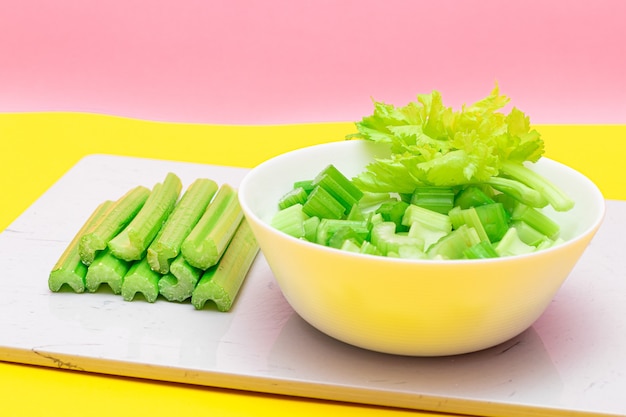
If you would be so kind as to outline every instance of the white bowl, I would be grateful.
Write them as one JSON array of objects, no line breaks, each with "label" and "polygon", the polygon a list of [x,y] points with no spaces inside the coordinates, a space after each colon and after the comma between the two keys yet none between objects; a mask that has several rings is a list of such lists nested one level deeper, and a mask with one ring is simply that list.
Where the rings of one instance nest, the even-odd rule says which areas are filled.
[{"label": "white bowl", "polygon": [[581,256],[603,220],[605,203],[601,192],[588,178],[566,166],[544,157],[532,168],[552,180],[575,200],[575,208],[566,212],[545,211],[549,216],[560,224],[565,242],[555,247],[525,255],[483,260],[408,260],[352,253],[322,246],[294,238],[271,227],[270,222],[277,209],[277,201],[298,180],[311,179],[331,162],[348,177],[359,174],[374,157],[386,155],[388,151],[386,146],[360,140],[352,140],[314,146],[286,153],[260,164],[249,172],[239,187],[240,202],[265,257],[287,301],[302,318],[324,333],[347,343],[367,349],[386,353],[417,356],[436,356],[468,353],[493,346],[512,338],[530,327],[544,311]]}]

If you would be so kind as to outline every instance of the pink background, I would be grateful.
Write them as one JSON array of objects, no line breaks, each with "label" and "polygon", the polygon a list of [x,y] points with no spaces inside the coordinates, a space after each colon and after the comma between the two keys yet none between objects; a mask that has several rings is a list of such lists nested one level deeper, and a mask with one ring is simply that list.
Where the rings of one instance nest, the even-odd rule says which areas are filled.
[{"label": "pink background", "polygon": [[111,114],[154,120],[209,123],[254,124],[356,120],[372,111],[371,98],[400,105],[436,88],[443,94],[445,102],[456,107],[487,95],[496,81],[516,106],[528,113],[534,123],[626,123],[626,2],[621,0],[571,1],[515,1],[475,0],[459,1],[343,0],[293,1],[130,0],[87,1],[83,0],[0,0],[0,112],[49,111],[74,111]]}]

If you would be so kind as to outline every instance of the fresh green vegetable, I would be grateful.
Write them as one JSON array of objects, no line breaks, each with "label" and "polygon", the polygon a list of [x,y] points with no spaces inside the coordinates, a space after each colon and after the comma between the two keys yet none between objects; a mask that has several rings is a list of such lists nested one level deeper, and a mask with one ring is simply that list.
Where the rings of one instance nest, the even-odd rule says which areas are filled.
[{"label": "fresh green vegetable", "polygon": [[144,205],[150,194],[150,190],[143,186],[137,186],[129,191],[112,204],[95,228],[84,235],[79,242],[79,251],[81,259],[85,265],[89,265],[94,259],[97,252],[105,249],[110,241],[114,237],[129,224]]},{"label": "fresh green vegetable", "polygon": [[230,310],[238,294],[244,280],[259,250],[257,242],[247,221],[243,219],[240,223],[233,238],[231,243],[217,265],[213,266],[204,273],[193,291],[191,302],[196,309],[202,309],[207,301],[211,300],[215,303],[218,310],[224,312]]},{"label": "fresh green vegetable", "polygon": [[176,301],[181,302],[186,300],[191,297],[194,289],[204,270],[193,267],[186,262],[181,254],[176,257],[169,267],[169,271],[166,275],[162,276],[158,283],[159,293],[165,297],[169,301]]},{"label": "fresh green vegetable", "polygon": [[174,208],[182,188],[182,184],[179,178],[173,173],[168,173],[163,182],[155,185],[144,205],[138,213],[124,229],[108,242],[108,247],[116,257],[128,261],[141,260],[144,256],[149,245],[159,232],[162,226]]},{"label": "fresh green vegetable", "polygon": [[107,284],[115,294],[120,294],[124,277],[127,273],[132,263],[120,259],[116,257],[107,248],[102,251],[98,252],[93,262],[89,266],[85,278],[85,284],[88,291],[93,292],[97,291],[101,284]]},{"label": "fresh green vegetable", "polygon": [[199,178],[192,183],[176,205],[155,239],[150,245],[147,250],[147,255],[148,261],[152,269],[161,274],[169,273],[170,261],[178,256],[182,244],[184,240],[195,226],[205,211],[208,205],[218,189],[218,185],[215,181],[204,178]]},{"label": "fresh green vegetable", "polygon": [[227,184],[223,184],[219,189],[214,199],[208,206],[202,217],[184,241],[181,247],[181,252],[186,261],[193,266],[204,270],[216,264],[224,253],[243,218],[243,212],[240,206],[236,190]]},{"label": "fresh green vegetable", "polygon": [[132,301],[138,293],[142,294],[147,302],[154,303],[159,295],[159,288],[158,283],[162,275],[152,270],[146,257],[133,263],[127,273],[124,277],[121,288],[121,292],[122,296],[125,301]]},{"label": "fresh green vegetable", "polygon": [[113,205],[113,201],[105,201],[96,208],[86,221],[66,248],[52,269],[49,275],[48,284],[50,290],[55,292],[60,290],[62,286],[66,284],[76,293],[82,293],[85,289],[85,277],[87,273],[87,267],[82,261],[79,252],[79,243],[81,239],[86,233],[90,233],[100,220],[109,207]]},{"label": "fresh green vegetable", "polygon": [[363,191],[379,192],[412,193],[418,186],[464,186],[481,183],[490,183],[502,191],[515,192],[514,196],[535,208],[550,203],[557,210],[566,210],[572,207],[573,201],[546,179],[533,172],[525,163],[535,163],[544,153],[544,144],[538,132],[530,127],[529,117],[515,107],[507,114],[498,111],[508,104],[509,98],[500,94],[497,85],[488,97],[458,111],[445,106],[438,91],[418,96],[417,100],[402,108],[374,101],[374,113],[356,123],[357,133],[347,135],[348,139],[357,138],[389,144],[391,152],[390,158],[380,158],[369,164],[366,170],[354,179],[354,184]]}]

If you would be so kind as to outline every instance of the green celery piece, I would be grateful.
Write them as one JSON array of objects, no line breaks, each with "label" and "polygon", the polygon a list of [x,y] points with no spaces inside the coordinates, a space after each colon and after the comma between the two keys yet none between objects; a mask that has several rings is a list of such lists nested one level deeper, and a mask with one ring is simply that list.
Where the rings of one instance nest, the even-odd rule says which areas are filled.
[{"label": "green celery piece", "polygon": [[165,297],[168,301],[174,301],[181,302],[186,300],[192,296],[193,291],[203,272],[203,271],[188,264],[182,255],[178,255],[171,263],[168,273],[161,277],[158,283],[159,289],[159,293]]},{"label": "green celery piece", "polygon": [[83,235],[90,232],[99,222],[110,206],[114,204],[113,201],[105,201],[98,206],[85,222],[71,241],[53,267],[49,275],[48,284],[50,290],[56,292],[60,290],[64,284],[68,285],[75,293],[82,293],[85,289],[85,279],[87,272],[87,267],[82,261],[79,251],[79,243]]},{"label": "green celery piece", "polygon": [[304,204],[308,196],[307,191],[302,187],[298,187],[291,190],[284,195],[279,199],[278,206],[279,210],[282,210],[291,206],[295,204]]},{"label": "green celery piece", "polygon": [[79,243],[79,251],[81,259],[85,265],[89,265],[94,259],[97,252],[105,249],[110,240],[112,239],[131,222],[143,206],[149,197],[150,193],[149,189],[143,186],[137,186],[129,191],[109,206],[106,215],[102,216],[101,220],[94,229],[84,234]]},{"label": "green celery piece", "polygon": [[465,250],[477,244],[481,241],[475,229],[466,225],[461,226],[442,238],[430,247],[427,252],[429,258],[436,259],[463,259]]},{"label": "green celery piece", "polygon": [[131,261],[143,259],[148,247],[160,231],[163,224],[175,207],[182,188],[182,184],[179,178],[173,173],[168,173],[162,183],[157,183],[154,187],[142,208],[127,226],[116,236],[108,242],[108,247],[115,256],[126,261]]},{"label": "green celery piece", "polygon": [[443,214],[412,204],[410,204],[407,208],[403,217],[402,223],[406,226],[411,226],[414,222],[419,222],[434,229],[447,231],[449,232],[452,228],[452,224],[448,215]]},{"label": "green celery piece", "polygon": [[211,179],[199,178],[190,185],[166,220],[157,236],[147,249],[147,256],[149,264],[154,271],[164,274],[169,273],[170,262],[179,255],[182,243],[198,222],[218,189],[217,183]]},{"label": "green celery piece", "polygon": [[402,220],[406,210],[409,206],[409,203],[401,200],[392,199],[385,202],[380,205],[376,212],[382,215],[384,221],[390,221],[396,223],[396,232],[405,232],[409,230],[409,226],[403,224]]},{"label": "green celery piece", "polygon": [[470,206],[469,208],[463,209],[459,206],[455,206],[448,214],[454,229],[459,228],[461,225],[465,224],[475,229],[481,241],[491,241],[487,233],[475,206]]},{"label": "green celery piece", "polygon": [[219,311],[225,312],[230,310],[259,250],[259,246],[251,229],[245,217],[241,222],[227,249],[218,264],[205,271],[193,291],[191,301],[192,305],[197,309],[202,309],[208,300],[212,300]]},{"label": "green celery piece", "polygon": [[271,221],[271,226],[291,236],[298,238],[305,237],[305,226],[304,222],[307,220],[308,216],[304,213],[302,204],[298,203],[278,211],[273,217]]},{"label": "green celery piece", "polygon": [[120,259],[114,256],[107,248],[97,254],[93,262],[89,265],[85,279],[86,287],[89,292],[93,292],[97,291],[101,284],[107,284],[115,294],[120,294],[124,277],[128,273],[131,263]]},{"label": "green celery piece", "polygon": [[499,256],[492,244],[486,240],[481,240],[480,242],[474,245],[467,249],[463,252],[464,256],[468,259],[482,259],[495,258],[499,257]]},{"label": "green celery piece", "polygon": [[[322,245],[335,247],[337,248],[341,246],[342,241],[349,238],[353,238],[360,242],[361,242],[367,238],[369,234],[369,230],[367,221],[358,221],[339,219],[321,219],[319,224],[317,227],[317,232],[315,242]],[[339,233],[341,235],[336,239],[334,241],[334,235]],[[333,243],[331,246],[331,239]]]},{"label": "green celery piece", "polygon": [[333,165],[331,164],[325,168],[314,178],[313,183],[314,186],[322,187],[331,195],[348,211],[360,200],[364,193],[358,188]]},{"label": "green celery piece", "polygon": [[293,187],[293,189],[300,188],[301,188],[308,194],[315,188],[313,184],[313,180],[311,179],[307,179],[309,180],[302,180],[294,182]]},{"label": "green celery piece", "polygon": [[428,258],[425,252],[421,250],[416,246],[412,245],[400,245],[397,249],[393,256],[403,259],[426,259]]},{"label": "green celery piece", "polygon": [[413,192],[410,203],[443,214],[447,214],[454,206],[455,193],[451,187],[419,186]]},{"label": "green celery piece", "polygon": [[502,238],[509,228],[509,216],[502,203],[493,203],[479,206],[473,208],[476,212],[490,242],[497,242]]},{"label": "green celery piece", "polygon": [[325,218],[338,219],[342,219],[347,209],[329,193],[325,188],[317,186],[313,190],[309,195],[307,200],[303,205],[303,209],[304,213],[311,217],[315,216],[321,219]]},{"label": "green celery piece", "polygon": [[434,228],[428,225],[418,222],[414,222],[409,229],[407,236],[418,239],[424,244],[419,248],[423,251],[427,251],[430,247],[441,239],[449,234],[452,230],[447,230]]},{"label": "green celery piece", "polygon": [[513,209],[511,215],[511,219],[515,221],[519,220],[523,221],[535,229],[549,238],[554,240],[560,234],[560,226],[547,216],[540,211],[531,207],[521,204],[517,204]]},{"label": "green celery piece", "polygon": [[371,243],[375,245],[384,256],[388,256],[389,253],[397,253],[400,246],[409,245],[414,246],[421,250],[424,246],[424,241],[416,237],[410,236],[406,234],[399,234],[395,232],[395,223],[391,222],[382,222],[374,225],[371,231]]},{"label": "green celery piece", "polygon": [[468,209],[469,207],[473,207],[481,205],[486,204],[494,203],[495,201],[483,191],[484,190],[477,186],[469,186],[458,192],[455,198],[454,205],[463,209]]},{"label": "green celery piece", "polygon": [[197,224],[181,245],[181,251],[186,261],[194,267],[205,270],[217,263],[224,253],[243,218],[243,213],[238,198],[237,191],[228,184],[223,184],[218,191],[214,199],[208,206],[205,212]]},{"label": "green celery piece", "polygon": [[347,239],[345,240],[344,240],[340,248],[341,250],[356,253],[360,253],[361,249],[361,246],[353,239]]},{"label": "green celery piece", "polygon": [[520,220],[515,220],[511,222],[511,227],[516,228],[519,238],[525,243],[532,246],[538,247],[541,243],[550,238],[545,235],[534,228],[524,221]]},{"label": "green celery piece", "polygon": [[530,253],[535,251],[536,248],[523,242],[520,238],[515,228],[509,228],[508,230],[501,240],[495,244],[495,249],[498,254],[503,257]]},{"label": "green celery piece", "polygon": [[575,204],[574,200],[570,198],[567,194],[553,183],[543,176],[537,173],[524,165],[518,163],[506,162],[501,168],[502,174],[512,178],[523,183],[529,187],[539,192],[548,203],[557,211],[569,211]]},{"label": "green celery piece", "polygon": [[364,254],[380,256],[382,255],[381,251],[373,244],[370,242],[366,240],[361,245],[360,253]]},{"label": "green celery piece", "polygon": [[321,221],[318,217],[309,217],[303,221],[304,237],[307,241],[311,242],[315,242],[317,234],[317,230]]},{"label": "green celery piece", "polygon": [[162,275],[151,269],[146,257],[140,260],[133,263],[124,277],[122,284],[121,291],[122,296],[125,301],[132,301],[137,293],[141,293],[147,302],[154,303],[158,297],[159,291],[158,283]]},{"label": "green celery piece", "polygon": [[514,179],[494,176],[486,182],[496,190],[509,195],[518,201],[529,206],[539,208],[545,207],[548,203],[548,200],[539,192]]}]

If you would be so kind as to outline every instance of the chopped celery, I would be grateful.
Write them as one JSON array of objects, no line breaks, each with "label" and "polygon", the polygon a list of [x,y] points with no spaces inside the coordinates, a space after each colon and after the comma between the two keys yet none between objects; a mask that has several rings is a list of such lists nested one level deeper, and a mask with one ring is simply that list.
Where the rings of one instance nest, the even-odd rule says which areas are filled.
[{"label": "chopped celery", "polygon": [[282,210],[291,206],[295,204],[304,204],[308,196],[307,192],[303,187],[298,187],[289,191],[279,200],[278,205],[279,210]]},{"label": "chopped celery", "polygon": [[396,199],[392,199],[382,203],[376,212],[381,214],[384,221],[390,221],[396,224],[396,232],[404,232],[408,231],[409,225],[402,224],[402,220],[405,212],[409,205],[409,203]]},{"label": "chopped celery", "polygon": [[225,312],[231,309],[246,276],[259,250],[255,237],[245,217],[237,229],[228,248],[217,264],[204,272],[192,293],[191,303],[197,309],[202,309],[208,300],[212,300],[219,311]]},{"label": "chopped celery", "polygon": [[505,162],[501,168],[502,174],[521,182],[540,193],[547,202],[557,211],[567,211],[574,207],[574,201],[559,188],[546,178],[525,166],[521,164],[509,162]]},{"label": "chopped celery", "polygon": [[455,206],[449,213],[449,217],[455,229],[465,224],[475,229],[481,241],[491,241],[486,231],[475,207],[473,206],[463,209],[459,206]]},{"label": "chopped celery", "polygon": [[114,256],[107,248],[97,254],[93,262],[89,265],[85,279],[86,287],[89,292],[94,292],[99,288],[101,284],[107,284],[115,294],[120,294],[124,277],[127,273],[132,263],[120,259]]},{"label": "chopped celery", "polygon": [[111,201],[105,201],[99,205],[84,223],[62,254],[53,267],[49,275],[48,284],[51,291],[59,291],[64,284],[68,285],[75,293],[82,293],[85,289],[85,279],[87,272],[87,267],[82,261],[79,251],[79,243],[83,235],[90,232],[98,223],[111,205],[115,203]]},{"label": "chopped celery", "polygon": [[181,251],[185,259],[190,265],[204,270],[216,264],[224,253],[243,218],[243,212],[239,203],[237,192],[227,184],[223,184],[197,224],[182,244]]},{"label": "chopped celery", "polygon": [[146,258],[145,257],[140,260],[133,263],[124,278],[122,283],[121,292],[122,296],[125,301],[132,301],[137,293],[141,293],[147,302],[154,303],[158,297],[159,291],[158,281],[159,281],[162,275],[152,270]]},{"label": "chopped celery", "polygon": [[485,193],[484,190],[477,186],[468,186],[468,187],[458,192],[455,198],[454,205],[463,209],[465,209],[485,204],[489,204],[495,202],[492,198]]},{"label": "chopped celery", "polygon": [[449,232],[452,228],[452,224],[448,215],[442,214],[425,208],[410,204],[406,210],[402,221],[404,225],[409,226],[416,222],[419,222],[425,225],[430,226],[435,229],[448,230]]},{"label": "chopped celery", "polygon": [[515,220],[511,222],[511,227],[516,229],[519,237],[523,242],[529,245],[537,247],[539,244],[549,238],[545,235],[534,228],[524,221],[520,220]]},{"label": "chopped celery", "polygon": [[491,243],[499,241],[509,228],[509,218],[508,214],[501,203],[492,203],[478,206],[474,208]]},{"label": "chopped celery", "polygon": [[361,249],[361,245],[353,239],[348,239],[344,240],[340,248],[341,250],[350,252],[359,253],[360,253]]},{"label": "chopped celery", "polygon": [[116,236],[108,242],[108,246],[112,253],[119,258],[128,261],[141,260],[144,256],[148,247],[159,232],[162,226],[174,208],[179,196],[182,186],[180,179],[174,173],[168,173],[162,183],[157,183],[154,187],[145,203],[141,209],[128,225]]},{"label": "chopped celery", "polygon": [[312,178],[308,180],[302,180],[294,182],[293,187],[293,189],[297,188],[301,188],[304,189],[307,194],[308,194],[312,191],[314,187]]},{"label": "chopped celery", "polygon": [[150,193],[149,189],[143,186],[137,186],[129,191],[109,206],[106,215],[102,216],[101,220],[94,229],[84,234],[79,243],[79,250],[80,256],[84,264],[88,265],[94,260],[96,252],[104,250],[109,242],[134,219],[149,197]]},{"label": "chopped celery", "polygon": [[188,264],[182,255],[178,255],[171,263],[168,273],[162,276],[158,282],[159,292],[162,295],[169,301],[176,301],[181,302],[191,297],[194,289],[203,271]]},{"label": "chopped celery", "polygon": [[519,220],[523,221],[538,231],[551,239],[555,239],[560,234],[560,226],[540,211],[531,207],[521,204],[517,204],[513,209],[511,216],[512,220]]},{"label": "chopped celery", "polygon": [[338,201],[323,187],[315,187],[309,195],[307,200],[303,205],[303,209],[304,213],[311,217],[315,216],[322,218],[328,218],[341,219],[346,211],[346,208]]},{"label": "chopped celery", "polygon": [[340,203],[345,209],[345,211],[349,211],[355,203],[359,201],[363,195],[363,192],[358,188],[333,165],[331,164],[322,170],[314,179],[312,185],[318,187],[322,187]]},{"label": "chopped celery", "polygon": [[454,230],[442,238],[428,249],[427,253],[430,258],[439,259],[459,259],[463,258],[465,250],[477,244],[481,241],[475,229],[466,225],[462,225],[462,226]]},{"label": "chopped celery", "polygon": [[480,259],[495,258],[499,257],[499,256],[492,244],[486,240],[481,240],[480,242],[470,247],[463,252],[464,256],[468,259]]},{"label": "chopped celery", "polygon": [[382,222],[374,225],[371,231],[371,241],[385,257],[389,253],[397,253],[400,246],[408,245],[413,246],[421,250],[424,246],[424,241],[417,237],[410,236],[406,234],[400,234],[395,232],[395,223],[391,222]]},{"label": "chopped celery", "polygon": [[508,230],[501,240],[495,244],[495,249],[497,253],[501,256],[510,256],[530,253],[536,250],[536,248],[523,242],[520,238],[515,228],[509,228]]},{"label": "chopped celery", "polygon": [[317,227],[317,232],[315,242],[324,245],[328,246],[337,233],[341,236],[333,241],[333,247],[340,247],[343,240],[350,238],[355,238],[359,243],[366,239],[369,234],[369,230],[367,221],[358,221],[335,219],[321,219],[319,224]]},{"label": "chopped celery", "polygon": [[216,181],[204,178],[198,178],[190,185],[165,222],[156,238],[147,249],[148,262],[153,270],[162,274],[169,272],[170,262],[179,255],[182,243],[200,219],[218,189]]},{"label": "chopped celery", "polygon": [[310,217],[303,220],[304,239],[305,239],[311,242],[315,241],[317,234],[317,230],[321,221],[319,217]]},{"label": "chopped celery", "polygon": [[305,227],[304,223],[308,216],[304,213],[302,204],[298,203],[278,211],[271,220],[271,225],[275,228],[287,234],[297,238],[305,237]]},{"label": "chopped celery", "polygon": [[442,214],[447,214],[454,206],[455,193],[451,187],[419,186],[413,192],[410,203]]},{"label": "chopped celery", "polygon": [[512,197],[524,204],[534,207],[539,208],[545,207],[548,203],[546,199],[542,194],[535,190],[516,180],[502,177],[492,177],[486,182],[495,189]]}]

